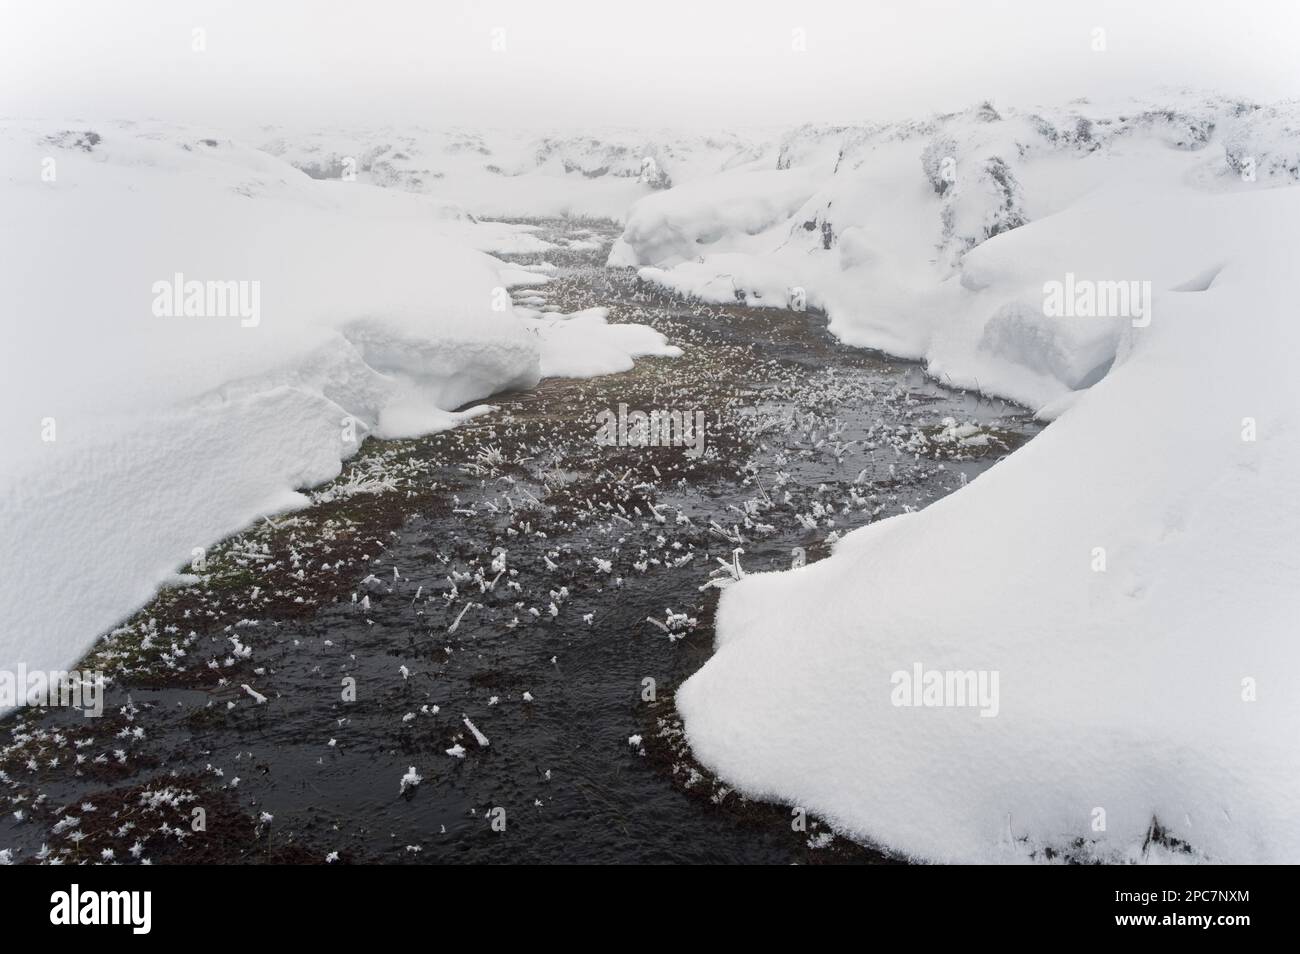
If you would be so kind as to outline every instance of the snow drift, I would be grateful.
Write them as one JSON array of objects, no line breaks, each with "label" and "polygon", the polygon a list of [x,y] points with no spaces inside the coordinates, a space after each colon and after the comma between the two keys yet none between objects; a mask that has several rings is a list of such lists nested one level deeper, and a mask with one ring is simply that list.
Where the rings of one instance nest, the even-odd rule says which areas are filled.
[{"label": "snow drift", "polygon": [[[1042,322],[1040,261],[1019,266],[1019,277],[993,272],[994,263],[968,254],[993,237],[1059,214],[1075,222],[1094,204],[1147,204],[1149,213],[1129,220],[1145,232],[1166,227],[1159,215],[1179,214],[1182,201],[1209,201],[1211,195],[1295,181],[1294,106],[1263,107],[1215,97],[1181,96],[1167,104],[1074,104],[1060,109],[1000,113],[990,104],[929,120],[854,127],[801,127],[786,135],[766,172],[752,165],[643,198],[628,213],[624,234],[611,253],[610,265],[639,267],[642,279],[704,301],[787,307],[800,290],[806,306],[827,314],[831,331],[847,343],[925,361],[932,374],[948,383],[1012,398],[1052,417],[1073,392],[1093,382],[1115,355],[1117,324]],[[1180,283],[1215,265],[1215,249],[1226,240],[1212,233],[1183,237],[1199,243],[1196,250],[1181,241],[1166,255],[1148,234],[1133,236],[1117,228],[1097,243],[1062,229],[1055,239],[1072,249],[1075,276],[1089,280],[1126,279],[1123,268],[1139,264],[1157,289]],[[1254,181],[1243,182],[1239,170],[1248,163]],[[1139,244],[1146,259],[1136,263],[1130,250]]]},{"label": "snow drift", "polygon": [[[748,576],[721,595],[716,654],[676,695],[691,745],[701,761],[748,795],[802,805],[854,836],[918,859],[974,862],[1076,859],[1295,863],[1300,857],[1300,688],[1287,676],[1300,662],[1292,622],[1299,612],[1300,508],[1291,489],[1300,477],[1300,387],[1291,366],[1299,341],[1291,303],[1300,238],[1300,195],[1286,158],[1295,144],[1270,138],[1295,108],[1259,109],[1213,100],[1174,109],[1002,118],[992,108],[902,129],[795,134],[782,160],[821,168],[826,185],[756,252],[752,235],[717,239],[735,248],[701,258],[685,236],[674,258],[642,269],[646,279],[718,299],[723,273],[746,301],[784,305],[788,286],[801,285],[844,339],[924,359],[936,377],[1021,399],[1055,421],[1041,436],[965,488],[925,510],[863,528],[842,538],[830,559],[789,572]],[[895,674],[924,671],[997,674],[1001,698],[992,718],[967,705],[898,706]],[[1066,279],[1150,282],[1146,316],[1051,316],[1046,289]],[[707,209],[678,210],[671,192],[644,200],[630,213],[623,256],[663,246],[684,216],[697,224]],[[939,168],[955,154],[957,179],[948,182]],[[1240,174],[1249,155],[1258,175]]]},{"label": "snow drift", "polygon": [[[546,279],[499,262],[475,248],[517,251],[545,247],[527,228],[479,222],[434,198],[352,182],[320,182],[264,152],[223,137],[164,125],[123,123],[95,126],[13,123],[0,126],[0,294],[4,303],[3,464],[0,468],[0,602],[7,608],[0,630],[0,666],[58,667],[72,664],[99,633],[144,601],[199,549],[258,518],[305,502],[298,490],[334,478],[365,436],[411,437],[448,427],[476,412],[455,409],[499,391],[535,385],[555,351],[548,322],[538,329],[513,309],[505,286]],[[580,346],[601,351],[603,366],[629,367],[633,353],[662,353],[668,346],[650,329],[579,322],[588,333]]]}]

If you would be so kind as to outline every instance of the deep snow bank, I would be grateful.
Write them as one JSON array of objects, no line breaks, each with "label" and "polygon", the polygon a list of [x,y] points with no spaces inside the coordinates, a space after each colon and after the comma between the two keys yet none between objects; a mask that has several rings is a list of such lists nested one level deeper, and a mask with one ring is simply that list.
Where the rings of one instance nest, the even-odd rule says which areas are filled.
[{"label": "deep snow bank", "polygon": [[[753,165],[643,198],[633,207],[609,264],[640,267],[643,279],[705,300],[785,307],[797,298],[828,315],[831,331],[848,343],[924,360],[934,375],[952,384],[1007,396],[1052,416],[1071,393],[1095,381],[1114,357],[1118,331],[1103,321],[1086,326],[1041,322],[1040,260],[996,272],[970,253],[992,237],[1061,213],[1075,220],[1092,205],[1150,204],[1149,215],[1130,219],[1141,229],[1160,228],[1151,218],[1170,210],[1158,207],[1172,193],[1174,207],[1189,195],[1257,189],[1298,179],[1294,105],[1262,108],[1220,98],[1183,95],[1166,104],[1071,105],[1065,108],[1002,114],[989,105],[924,121],[857,127],[803,127],[788,134],[766,172]],[[1166,256],[1148,240],[1113,230],[1103,240],[1060,231],[1058,240],[1079,253],[1069,264],[1077,277],[1090,280],[1125,279],[1119,268],[1138,263],[1157,291],[1189,279],[1213,262],[1225,239],[1208,234],[1172,233],[1177,242]],[[1135,263],[1128,248],[1110,248],[1111,243],[1143,246],[1146,259]],[[1256,181],[1244,183],[1239,171],[1248,161]]]},{"label": "deep snow bank", "polygon": [[[1104,147],[1047,159],[1040,183],[1012,190],[1028,222],[961,250],[953,277],[943,280],[943,264],[897,262],[911,247],[878,223],[890,208],[888,183],[863,176],[881,203],[861,205],[857,221],[811,206],[800,215],[835,217],[827,255],[738,255],[724,264],[733,273],[761,262],[786,264],[786,281],[802,277],[845,337],[928,357],[933,372],[1037,402],[1054,400],[1059,419],[1033,442],[960,491],[927,509],[858,530],[841,540],[828,560],[789,572],[751,576],[723,592],[717,619],[717,654],[677,693],[689,740],[700,759],[744,792],[819,811],[847,831],[917,858],[971,861],[1042,860],[1045,848],[1079,857],[1265,862],[1300,861],[1300,687],[1288,676],[1299,665],[1297,570],[1300,566],[1300,386],[1291,367],[1300,339],[1293,313],[1294,264],[1300,254],[1300,195],[1282,161],[1250,183],[1236,176],[1210,123],[1175,124],[1160,113]],[[1146,318],[1049,317],[1044,286],[1069,274],[1092,279],[1151,281],[1153,292]],[[897,689],[916,668],[998,676],[996,716],[939,694],[937,707]],[[1187,855],[1147,844],[1154,826],[1191,848]],[[917,168],[902,162],[892,194],[906,197]],[[907,288],[927,273],[941,280],[914,304]],[[1258,141],[1240,154],[1281,155],[1288,144]],[[856,227],[876,238],[846,242]],[[938,248],[964,240],[956,227]],[[670,282],[684,266],[651,276]],[[819,267],[794,261],[839,258]]]},{"label": "deep snow bank", "polygon": [[[333,478],[366,435],[409,437],[451,426],[465,417],[454,409],[503,389],[535,385],[556,345],[514,311],[504,287],[545,278],[500,263],[474,248],[526,250],[539,241],[528,229],[475,221],[431,198],[350,182],[319,182],[266,153],[213,134],[145,123],[68,127],[47,124],[0,125],[0,298],[4,302],[0,495],[0,667],[49,668],[71,664],[98,634],[151,595],[158,583],[189,563],[192,553],[256,518],[303,502],[296,490]],[[612,326],[587,328],[608,363],[627,363],[644,341],[623,342],[638,331]]]}]

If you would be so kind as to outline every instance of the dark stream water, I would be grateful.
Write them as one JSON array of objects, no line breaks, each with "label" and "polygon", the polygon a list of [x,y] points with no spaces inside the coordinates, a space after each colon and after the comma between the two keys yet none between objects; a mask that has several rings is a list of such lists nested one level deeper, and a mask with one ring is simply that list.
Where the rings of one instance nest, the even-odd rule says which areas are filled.
[{"label": "dark stream water", "polygon": [[[874,850],[791,825],[788,808],[751,804],[691,760],[672,709],[672,692],[710,656],[716,592],[709,573],[738,558],[745,572],[788,568],[798,547],[810,561],[826,556],[835,535],[931,502],[973,478],[1038,430],[1021,408],[938,387],[914,365],[837,344],[818,315],[734,306],[706,308],[653,293],[628,272],[600,267],[615,230],[598,224],[537,223],[544,238],[583,244],[521,259],[559,265],[543,296],[551,309],[609,306],[610,320],[651,323],[684,349],[684,357],[639,359],[631,372],[582,381],[551,379],[530,393],[497,396],[499,411],[425,440],[368,444],[312,509],[261,523],[213,550],[201,584],[167,591],[103,641],[85,665],[113,673],[105,718],[91,721],[66,711],[21,711],[0,722],[0,845],[21,862],[46,854],[65,860],[241,861],[346,862],[796,862],[885,860]],[[694,459],[681,448],[606,446],[595,441],[597,412],[620,406],[704,413],[706,453]],[[984,437],[965,444],[944,438],[944,418],[976,423]],[[421,781],[402,788],[411,766]]]}]

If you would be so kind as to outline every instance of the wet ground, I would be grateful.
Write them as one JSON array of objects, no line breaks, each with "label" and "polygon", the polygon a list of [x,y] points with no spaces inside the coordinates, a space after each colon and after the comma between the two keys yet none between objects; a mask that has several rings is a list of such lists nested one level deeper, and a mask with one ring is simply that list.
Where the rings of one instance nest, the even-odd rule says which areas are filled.
[{"label": "wet ground", "polygon": [[[837,536],[947,495],[1034,434],[1038,428],[1020,408],[939,387],[910,364],[838,345],[815,313],[693,305],[641,286],[632,272],[600,267],[617,229],[598,223],[540,222],[536,228],[559,248],[518,259],[551,274],[552,282],[514,292],[517,300],[560,313],[602,304],[612,320],[650,323],[684,349],[684,357],[640,359],[632,372],[588,380],[548,380],[534,391],[496,397],[499,410],[449,432],[415,441],[367,442],[339,479],[312,492],[313,507],[261,522],[209,551],[191,583],[168,590],[103,639],[81,666],[111,676],[104,718],[88,719],[67,710],[22,710],[0,722],[0,843],[16,861],[541,862],[805,862],[890,860],[782,807],[748,802],[692,760],[673,710],[673,690],[710,656],[717,591],[737,575],[824,558]],[[611,446],[596,440],[599,412],[629,410],[702,413],[705,453],[678,446]]]}]

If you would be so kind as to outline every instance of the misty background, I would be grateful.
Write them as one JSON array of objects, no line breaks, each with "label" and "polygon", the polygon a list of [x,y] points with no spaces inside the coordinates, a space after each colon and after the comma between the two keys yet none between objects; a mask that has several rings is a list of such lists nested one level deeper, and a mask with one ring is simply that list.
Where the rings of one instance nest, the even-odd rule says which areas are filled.
[{"label": "misty background", "polygon": [[[554,3],[372,0],[277,0],[266,2],[3,0],[0,4],[0,117],[145,118],[214,123],[233,130],[261,123],[413,124],[542,127],[597,125],[715,127],[888,119],[962,108],[985,97],[1008,106],[1154,93],[1161,87],[1195,87],[1265,101],[1300,96],[1300,4],[1279,0],[1237,4],[1212,0],[1149,0],[1145,2],[1045,2],[1038,0],[907,2],[664,1],[645,3],[575,0]],[[203,51],[193,50],[195,29],[203,29]],[[1099,29],[1104,31],[1105,51],[1096,50]]]}]

